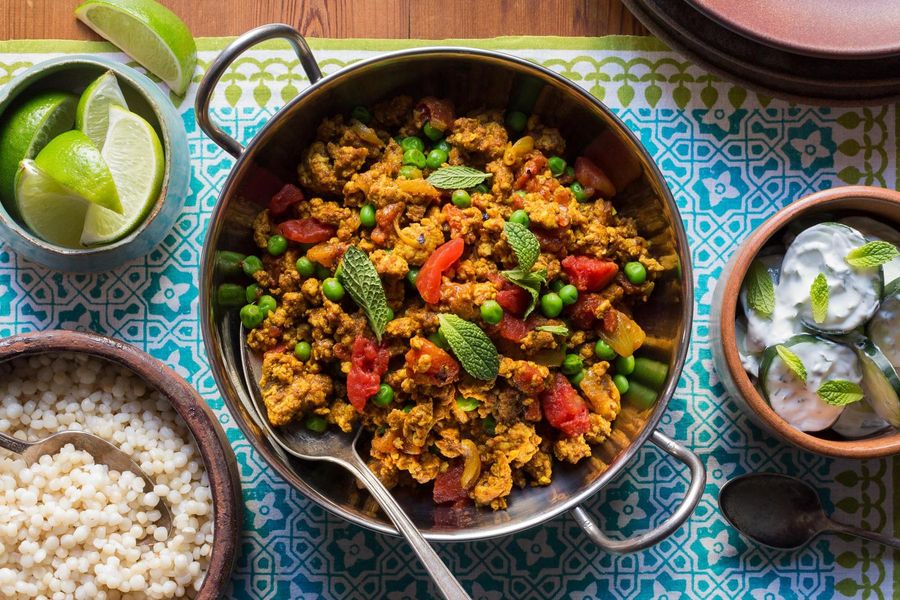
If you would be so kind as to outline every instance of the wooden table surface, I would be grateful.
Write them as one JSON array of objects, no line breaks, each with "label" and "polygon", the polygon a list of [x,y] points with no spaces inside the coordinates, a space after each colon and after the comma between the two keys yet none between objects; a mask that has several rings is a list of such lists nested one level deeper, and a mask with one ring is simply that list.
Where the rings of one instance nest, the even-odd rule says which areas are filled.
[{"label": "wooden table surface", "polygon": [[[161,0],[185,21],[195,36],[232,36],[261,24],[283,22],[296,26],[304,34],[316,37],[411,38],[425,39],[494,37],[504,35],[598,36],[612,34],[648,34],[642,25],[625,9],[620,0]],[[35,38],[60,39],[99,39],[99,37],[75,19],[72,12],[81,0],[0,0],[0,40]]]}]

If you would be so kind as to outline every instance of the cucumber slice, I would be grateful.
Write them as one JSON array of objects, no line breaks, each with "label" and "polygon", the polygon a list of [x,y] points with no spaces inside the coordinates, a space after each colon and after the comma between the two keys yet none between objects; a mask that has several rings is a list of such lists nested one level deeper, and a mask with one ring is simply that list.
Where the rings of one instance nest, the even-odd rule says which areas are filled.
[{"label": "cucumber slice", "polygon": [[855,346],[862,366],[863,378],[862,385],[866,399],[878,415],[896,428],[900,428],[900,378],[893,366],[879,349],[869,340],[863,339]]},{"label": "cucumber slice", "polygon": [[866,331],[867,335],[877,348],[881,350],[894,369],[900,371],[900,279],[896,279],[886,287],[886,295],[882,300],[878,310],[868,324]]},{"label": "cucumber slice", "polygon": [[758,363],[758,356],[769,346],[800,333],[804,331],[797,315],[797,307],[791,302],[786,302],[784,297],[779,294],[779,287],[781,268],[785,255],[778,253],[771,253],[763,256],[758,256],[756,260],[763,264],[768,272],[775,286],[775,305],[773,313],[768,316],[761,316],[748,305],[746,287],[742,286],[739,296],[747,321],[746,334],[744,342],[745,353],[749,356],[756,356],[755,360],[744,362],[747,371],[755,374],[756,368],[750,369],[746,367],[749,363],[752,367],[752,362]]},{"label": "cucumber slice", "polygon": [[844,407],[827,404],[818,396],[817,391],[825,381],[841,379],[859,383],[862,379],[859,361],[852,348],[817,336],[804,334],[795,336],[784,342],[802,361],[807,372],[807,379],[805,383],[788,368],[778,355],[774,345],[766,349],[761,362],[759,380],[766,399],[775,412],[791,425],[799,430],[811,432],[824,430],[832,426],[842,414]]},{"label": "cucumber slice", "polygon": [[[850,332],[866,323],[874,314],[878,308],[883,283],[881,268],[854,268],[846,262],[845,257],[852,250],[865,244],[867,239],[858,231],[845,225],[830,222],[816,225],[807,229],[799,234],[788,249],[782,265],[780,282],[775,294],[780,300],[796,307],[802,324],[813,331],[829,334],[841,334]],[[811,284],[820,272],[827,278],[829,290],[828,314],[822,323],[816,323],[812,316],[810,297]]]},{"label": "cucumber slice", "polygon": [[859,439],[873,436],[891,428],[891,425],[877,414],[867,400],[855,402],[846,406],[844,411],[832,427],[835,432],[848,439]]},{"label": "cucumber slice", "polygon": [[[889,225],[868,217],[860,216],[853,216],[841,220],[840,223],[845,224],[856,229],[860,232],[870,241],[886,241],[900,247],[900,231]],[[900,277],[900,256],[881,266],[885,281],[891,281]]]}]

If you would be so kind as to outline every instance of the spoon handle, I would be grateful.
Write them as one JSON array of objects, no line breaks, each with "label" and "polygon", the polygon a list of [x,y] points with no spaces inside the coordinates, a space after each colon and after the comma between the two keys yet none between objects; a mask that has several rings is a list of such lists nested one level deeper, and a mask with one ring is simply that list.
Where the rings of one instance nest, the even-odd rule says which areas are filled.
[{"label": "spoon handle", "polygon": [[19,454],[23,454],[33,444],[7,435],[0,432],[0,447],[4,448],[12,452]]},{"label": "spoon handle", "polygon": [[371,471],[362,459],[354,451],[353,470],[410,545],[432,578],[442,598],[446,600],[471,600],[471,598],[432,547],[425,539],[393,496],[375,475]]},{"label": "spoon handle", "polygon": [[875,532],[831,520],[829,519],[828,530],[835,532],[848,534],[880,543],[893,548],[900,549],[900,539],[888,535]]}]

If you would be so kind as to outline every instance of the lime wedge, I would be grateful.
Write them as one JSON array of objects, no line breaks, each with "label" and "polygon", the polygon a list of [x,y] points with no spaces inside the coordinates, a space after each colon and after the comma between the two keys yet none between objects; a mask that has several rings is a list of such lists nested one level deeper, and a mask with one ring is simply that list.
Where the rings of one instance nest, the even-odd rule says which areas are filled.
[{"label": "lime wedge", "polygon": [[90,203],[61,185],[51,177],[39,169],[33,160],[26,159],[21,162],[15,181],[17,206],[24,223],[33,233],[52,244],[72,248],[81,248],[82,225]]},{"label": "lime wedge", "polygon": [[96,204],[90,206],[87,212],[81,237],[81,243],[88,246],[112,242],[126,235],[141,223],[155,203],[160,194],[165,166],[163,150],[157,134],[149,123],[139,116],[112,104],[109,108],[109,127],[102,153],[117,187],[123,210],[121,215]]},{"label": "lime wedge", "polygon": [[117,212],[122,213],[122,207],[114,180],[99,150],[82,131],[72,130],[61,134],[50,141],[34,159],[36,166],[64,187],[89,201]]},{"label": "lime wedge", "polygon": [[171,11],[154,0],[87,0],[75,10],[76,17],[97,33],[116,45],[168,85],[176,94],[183,95],[189,86],[196,63],[196,44],[187,26]]},{"label": "lime wedge", "polygon": [[98,148],[102,148],[107,132],[110,105],[114,105],[127,108],[127,104],[118,85],[116,77],[112,71],[108,71],[89,85],[82,94],[78,103],[75,117],[76,127],[85,133]]},{"label": "lime wedge", "polygon": [[11,205],[15,194],[15,179],[20,161],[26,158],[33,158],[50,140],[73,126],[75,114],[76,97],[72,94],[56,92],[45,92],[27,100],[8,112],[0,128],[0,199]]}]

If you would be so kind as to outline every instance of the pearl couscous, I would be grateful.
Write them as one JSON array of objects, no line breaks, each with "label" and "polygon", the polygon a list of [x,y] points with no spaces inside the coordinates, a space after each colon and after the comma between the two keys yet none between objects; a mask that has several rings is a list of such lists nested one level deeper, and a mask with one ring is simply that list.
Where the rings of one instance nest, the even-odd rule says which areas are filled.
[{"label": "pearl couscous", "polygon": [[[0,431],[21,439],[37,440],[62,430],[85,430],[108,440],[130,455],[157,485],[146,491],[142,480],[130,472],[118,473],[95,463],[90,455],[69,446],[29,467],[21,458],[0,448],[0,598],[91,599],[89,600],[193,598],[201,585],[208,565],[213,542],[212,501],[207,474],[192,436],[169,402],[130,371],[101,360],[67,353],[24,358],[0,364]],[[173,515],[172,532],[156,526],[160,516],[155,508],[160,498],[166,501]]]}]

